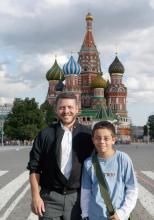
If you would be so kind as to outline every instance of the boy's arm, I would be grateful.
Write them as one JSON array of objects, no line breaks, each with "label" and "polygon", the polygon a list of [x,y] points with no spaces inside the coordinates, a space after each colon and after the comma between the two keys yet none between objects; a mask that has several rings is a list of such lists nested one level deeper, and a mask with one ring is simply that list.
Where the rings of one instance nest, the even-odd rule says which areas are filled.
[{"label": "boy's arm", "polygon": [[82,214],[82,218],[88,217],[89,215],[88,211],[89,209],[90,196],[91,190],[87,189],[83,189],[81,186],[81,206]]},{"label": "boy's arm", "polygon": [[126,190],[124,202],[120,208],[116,210],[117,216],[118,214],[119,219],[124,219],[125,216],[129,217],[136,204],[138,195],[138,191],[137,180],[133,167],[132,161],[130,159],[128,162],[126,171],[125,176],[125,184]]},{"label": "boy's arm", "polygon": [[85,162],[84,164],[82,177],[81,190],[81,206],[82,214],[82,218],[85,218],[89,216],[89,204],[90,200],[91,188],[91,180],[89,175],[88,174],[87,170],[85,166]]},{"label": "boy's arm", "polygon": [[125,200],[121,208],[116,210],[116,214],[117,214],[120,220],[123,219],[124,219],[125,216],[128,216],[128,218],[130,214],[134,208],[135,207],[138,195],[138,188],[133,188],[135,189],[130,190],[132,189],[128,189],[126,192]]}]

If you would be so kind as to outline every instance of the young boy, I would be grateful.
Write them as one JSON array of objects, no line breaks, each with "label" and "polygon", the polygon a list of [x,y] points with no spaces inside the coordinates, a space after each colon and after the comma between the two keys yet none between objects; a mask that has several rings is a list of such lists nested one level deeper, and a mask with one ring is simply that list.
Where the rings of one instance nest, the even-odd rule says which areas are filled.
[{"label": "young boy", "polygon": [[101,121],[94,125],[92,133],[92,139],[96,149],[97,155],[98,160],[101,167],[102,172],[104,172],[105,178],[107,184],[108,190],[115,212],[113,215],[109,216],[104,200],[101,195],[99,184],[92,163],[92,156],[85,160],[84,164],[82,180],[81,195],[81,199],[82,219],[88,220],[128,220],[129,216],[136,204],[138,192],[137,182],[133,167],[132,161],[126,153],[119,151],[114,149],[113,144],[114,146],[116,138],[115,135],[115,129],[114,125],[107,121]]}]

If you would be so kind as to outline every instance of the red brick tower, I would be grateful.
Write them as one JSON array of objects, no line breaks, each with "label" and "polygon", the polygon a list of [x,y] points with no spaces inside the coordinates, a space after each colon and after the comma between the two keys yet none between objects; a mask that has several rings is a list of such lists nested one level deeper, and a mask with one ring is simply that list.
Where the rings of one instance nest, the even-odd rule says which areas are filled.
[{"label": "red brick tower", "polygon": [[106,91],[107,103],[108,107],[110,107],[115,115],[117,115],[117,123],[119,131],[118,131],[120,136],[123,141],[129,141],[130,139],[130,121],[128,117],[126,107],[127,89],[123,83],[122,84],[122,79],[124,71],[124,67],[123,65],[119,60],[116,53],[116,56],[114,60],[110,66],[109,67],[109,71],[111,79],[111,82],[108,87]]},{"label": "red brick tower", "polygon": [[84,39],[79,55],[78,61],[81,67],[81,72],[80,76],[79,85],[81,86],[82,98],[81,96],[82,107],[90,107],[91,105],[91,95],[92,97],[94,92],[92,87],[91,86],[92,81],[95,79],[98,73],[101,74],[101,70],[100,63],[99,54],[96,47],[93,36],[92,31],[92,25],[93,17],[89,12],[86,17],[86,24],[87,22],[86,33]]}]

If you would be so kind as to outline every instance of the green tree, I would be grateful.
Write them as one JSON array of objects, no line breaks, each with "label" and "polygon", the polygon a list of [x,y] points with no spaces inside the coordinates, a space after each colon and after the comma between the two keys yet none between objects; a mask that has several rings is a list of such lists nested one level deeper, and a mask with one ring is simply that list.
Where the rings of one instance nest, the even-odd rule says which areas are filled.
[{"label": "green tree", "polygon": [[13,106],[12,111],[8,116],[5,122],[4,127],[4,131],[7,137],[11,139],[20,140],[33,140],[36,135],[45,125],[43,112],[39,109],[38,104],[33,97],[32,99],[26,98],[23,100],[18,98],[16,99],[15,100]]},{"label": "green tree", "polygon": [[149,135],[150,137],[150,139],[154,139],[154,115],[150,115],[148,118],[148,121],[146,125],[144,125],[144,135]]},{"label": "green tree", "polygon": [[56,121],[57,119],[56,120],[56,115],[55,111],[54,106],[49,104],[47,100],[40,106],[40,109],[44,112],[44,116],[46,125],[50,126],[52,122]]},{"label": "green tree", "polygon": [[149,116],[148,122],[149,126],[149,134],[151,139],[154,139],[154,115],[150,115],[152,116]]}]

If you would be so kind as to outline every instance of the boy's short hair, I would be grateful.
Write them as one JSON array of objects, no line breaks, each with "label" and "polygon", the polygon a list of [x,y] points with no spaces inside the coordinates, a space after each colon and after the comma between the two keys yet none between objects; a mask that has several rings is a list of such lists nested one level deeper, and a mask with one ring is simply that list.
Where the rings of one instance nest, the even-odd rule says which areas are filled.
[{"label": "boy's short hair", "polygon": [[77,105],[77,98],[75,94],[71,92],[72,93],[65,92],[60,93],[56,98],[55,103],[57,105],[59,99],[74,99]]},{"label": "boy's short hair", "polygon": [[92,130],[92,137],[93,137],[96,130],[99,129],[106,129],[110,130],[113,136],[116,136],[115,126],[110,122],[108,121],[99,121],[101,122],[97,122],[94,126]]}]

